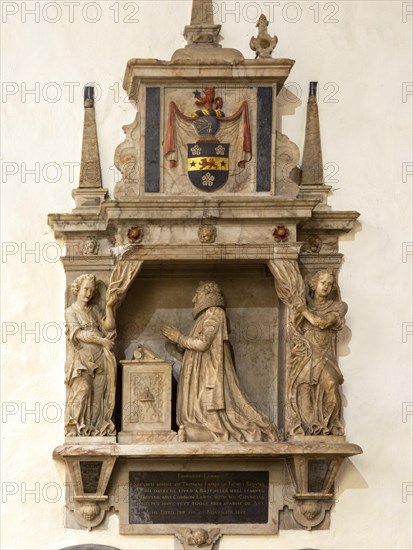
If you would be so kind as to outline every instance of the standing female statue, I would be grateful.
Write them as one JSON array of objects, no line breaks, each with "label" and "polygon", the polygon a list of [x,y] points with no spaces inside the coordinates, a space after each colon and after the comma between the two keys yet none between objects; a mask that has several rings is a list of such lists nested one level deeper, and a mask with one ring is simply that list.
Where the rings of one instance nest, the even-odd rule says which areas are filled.
[{"label": "standing female statue", "polygon": [[96,280],[94,275],[85,274],[76,278],[71,287],[72,292],[76,295],[76,302],[65,310],[66,330],[68,342],[68,355],[65,370],[68,392],[65,416],[65,436],[106,436],[115,435],[115,427],[112,418],[115,402],[116,372],[116,362],[113,353],[115,322],[113,309],[115,296],[106,303],[106,316],[103,316],[98,306],[91,303],[96,290]]},{"label": "standing female statue", "polygon": [[288,413],[292,427],[290,434],[321,435],[344,435],[342,420],[342,404],[339,387],[344,380],[337,362],[336,340],[338,331],[342,329],[345,323],[345,315],[347,311],[347,305],[338,299],[332,298],[339,293],[334,274],[331,270],[324,270],[316,273],[309,281],[310,297],[306,308],[301,312],[302,320],[290,335],[291,359],[291,373],[287,390],[289,406]]},{"label": "standing female statue", "polygon": [[163,335],[185,349],[178,387],[177,408],[177,420],[186,441],[278,441],[277,428],[261,413],[254,408],[240,387],[232,360],[228,337],[223,295],[219,287],[215,282],[201,282],[192,301],[194,305],[193,314],[195,321],[189,336],[183,336],[177,328],[168,326],[162,328]]}]

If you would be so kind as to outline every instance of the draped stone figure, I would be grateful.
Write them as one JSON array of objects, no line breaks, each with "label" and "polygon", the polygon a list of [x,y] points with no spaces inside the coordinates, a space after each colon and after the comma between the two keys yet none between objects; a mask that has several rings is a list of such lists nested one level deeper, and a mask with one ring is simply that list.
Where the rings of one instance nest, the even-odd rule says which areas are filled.
[{"label": "draped stone figure", "polygon": [[104,316],[98,306],[91,303],[96,290],[96,280],[94,275],[85,274],[78,277],[71,285],[71,290],[76,296],[76,301],[65,310],[66,330],[68,345],[68,353],[65,371],[68,390],[65,418],[65,436],[110,436],[116,433],[112,418],[115,402],[116,374],[116,362],[112,350],[114,343],[115,322],[113,309],[115,300],[114,296],[106,302],[106,315]]},{"label": "draped stone figure", "polygon": [[309,281],[310,297],[306,307],[301,312],[301,318],[296,327],[291,326],[289,331],[290,349],[290,371],[287,392],[291,425],[291,434],[320,435],[344,435],[342,420],[342,402],[339,388],[344,380],[337,361],[336,341],[338,331],[342,329],[345,323],[344,317],[347,311],[347,305],[339,299],[332,299],[339,292],[333,271],[325,270],[316,273]]},{"label": "draped stone figure", "polygon": [[184,441],[278,441],[277,428],[261,413],[252,406],[239,384],[232,358],[228,339],[227,324],[224,308],[224,299],[218,285],[214,282],[201,282],[193,299],[193,316],[195,321],[189,336],[182,335],[176,327],[167,326],[162,328],[163,335],[185,350],[178,386],[177,409],[177,419],[181,434],[184,432]]}]

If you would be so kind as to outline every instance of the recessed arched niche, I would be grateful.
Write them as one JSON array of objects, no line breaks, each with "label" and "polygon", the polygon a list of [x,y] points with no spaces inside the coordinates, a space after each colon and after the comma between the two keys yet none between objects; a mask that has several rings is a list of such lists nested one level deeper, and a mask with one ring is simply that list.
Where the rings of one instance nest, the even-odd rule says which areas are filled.
[{"label": "recessed arched niche", "polygon": [[200,281],[214,280],[220,287],[225,298],[230,344],[238,377],[250,400],[277,424],[279,366],[280,326],[280,309],[284,309],[274,290],[274,278],[265,264],[232,262],[214,263],[190,263],[180,262],[158,263],[146,262],[130,287],[117,315],[117,335],[116,353],[118,360],[131,359],[137,346],[142,344],[173,364],[174,379],[178,380],[183,358],[174,345],[165,341],[160,329],[165,324],[179,327],[185,335],[189,333],[193,322],[192,309],[192,300]]}]

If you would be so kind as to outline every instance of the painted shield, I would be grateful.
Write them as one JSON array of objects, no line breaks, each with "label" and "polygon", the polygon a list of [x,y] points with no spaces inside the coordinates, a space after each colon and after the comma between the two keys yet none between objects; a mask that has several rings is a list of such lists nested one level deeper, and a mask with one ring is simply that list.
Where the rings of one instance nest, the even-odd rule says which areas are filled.
[{"label": "painted shield", "polygon": [[207,192],[212,192],[223,186],[227,181],[229,173],[229,144],[223,144],[215,142],[203,142],[205,143],[188,144],[188,175],[192,183],[200,190]]}]

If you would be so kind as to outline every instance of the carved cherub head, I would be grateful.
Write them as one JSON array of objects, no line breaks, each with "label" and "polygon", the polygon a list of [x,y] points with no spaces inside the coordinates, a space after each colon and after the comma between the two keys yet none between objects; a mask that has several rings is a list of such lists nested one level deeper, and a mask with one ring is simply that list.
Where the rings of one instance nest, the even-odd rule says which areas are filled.
[{"label": "carved cherub head", "polygon": [[198,234],[200,242],[203,243],[214,243],[216,238],[217,232],[216,227],[211,225],[201,225],[198,230]]},{"label": "carved cherub head", "polygon": [[313,296],[317,296],[325,299],[332,296],[337,295],[338,291],[338,287],[334,272],[330,269],[326,269],[317,272],[309,281],[309,288]]},{"label": "carved cherub head", "polygon": [[89,256],[96,255],[99,253],[100,245],[96,238],[94,237],[87,237],[83,245],[82,251],[84,256]]},{"label": "carved cherub head", "polygon": [[322,245],[321,241],[318,237],[314,235],[309,235],[311,236],[307,237],[306,242],[303,248],[303,252],[310,251],[308,252],[315,253],[319,253],[321,249]]},{"label": "carved cherub head", "polygon": [[209,543],[210,541],[207,530],[202,529],[198,529],[193,532],[193,540],[196,546],[202,546]]},{"label": "carved cherub head", "polygon": [[208,530],[201,528],[195,529],[193,532],[190,528],[186,528],[178,531],[175,535],[182,543],[184,545],[184,549],[188,550],[194,547],[199,548],[206,548],[211,549],[213,544],[222,536],[219,529],[212,529]]}]

